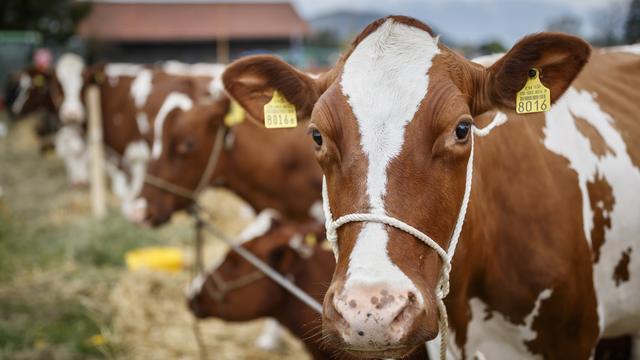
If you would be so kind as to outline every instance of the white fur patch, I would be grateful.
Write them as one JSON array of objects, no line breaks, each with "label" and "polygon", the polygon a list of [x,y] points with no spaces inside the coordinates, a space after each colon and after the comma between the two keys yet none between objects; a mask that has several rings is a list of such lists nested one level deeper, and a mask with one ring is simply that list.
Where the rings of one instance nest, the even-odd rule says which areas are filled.
[{"label": "white fur patch", "polygon": [[141,69],[137,74],[131,85],[131,96],[133,97],[135,105],[138,110],[142,109],[146,103],[149,95],[151,93],[152,87],[153,74],[151,70],[147,69]]},{"label": "white fur patch", "polygon": [[266,234],[271,228],[273,220],[279,217],[277,211],[270,209],[266,209],[261,211],[252,223],[249,224],[240,234],[237,239],[239,245],[255,239]]},{"label": "white fur patch", "polygon": [[68,53],[61,56],[56,65],[56,76],[62,87],[64,94],[63,100],[59,112],[59,116],[62,122],[66,123],[74,121],[83,121],[85,113],[81,97],[81,92],[83,84],[83,78],[82,74],[85,67],[84,62],[80,56]]},{"label": "white fur patch", "polygon": [[136,116],[136,123],[140,134],[144,135],[148,133],[150,129],[150,126],[147,115],[145,112],[138,112]]},{"label": "white fur patch", "polygon": [[[428,73],[433,59],[439,52],[437,40],[427,32],[389,19],[360,43],[346,61],[341,81],[342,90],[352,108],[359,127],[362,149],[368,160],[366,186],[371,214],[386,214],[383,198],[386,194],[387,176],[387,166],[400,153],[405,139],[404,135],[405,127],[413,118],[427,92],[429,81]],[[387,251],[388,233],[383,225],[376,223],[366,223],[359,234],[349,260],[345,290],[353,283],[366,284],[385,284],[412,290],[419,295],[410,279],[390,260]]]},{"label": "white fur patch", "polygon": [[182,93],[172,92],[167,97],[163,103],[158,113],[154,122],[154,135],[151,155],[152,159],[156,159],[160,158],[162,151],[162,141],[164,126],[166,118],[170,112],[177,108],[181,109],[183,111],[187,111],[193,107],[193,101],[188,96]]},{"label": "white fur patch", "polygon": [[125,63],[110,63],[106,65],[104,70],[107,77],[111,86],[116,86],[119,81],[119,77],[130,77],[135,78],[140,71],[145,68],[141,65],[137,64]]},{"label": "white fur patch", "polygon": [[[551,151],[569,160],[569,167],[578,174],[578,186],[582,195],[582,212],[585,237],[591,247],[591,232],[594,226],[594,209],[591,208],[587,183],[602,177],[612,188],[614,203],[612,211],[608,214],[611,220],[611,229],[605,228],[605,241],[600,250],[600,257],[598,263],[594,264],[594,282],[597,296],[603,336],[617,336],[640,331],[640,289],[637,277],[640,272],[640,216],[638,211],[640,202],[640,170],[633,163],[629,155],[623,138],[615,127],[615,120],[601,109],[593,94],[570,87],[546,115],[544,146]],[[576,125],[575,117],[583,119],[595,129],[613,152],[600,156],[593,153],[591,149],[590,140],[579,131]],[[630,261],[628,265],[630,280],[616,285],[613,279],[614,269],[626,249],[631,249]]]},{"label": "white fur patch", "polygon": [[[486,319],[489,309],[483,301],[477,298],[470,299],[469,303],[471,319],[467,328],[467,342],[465,348],[467,354],[479,353],[489,359],[505,358],[504,359],[542,358],[542,356],[530,353],[525,343],[537,339],[537,334],[532,328],[533,322],[539,314],[542,301],[549,299],[552,295],[552,289],[545,289],[538,295],[531,312],[524,318],[524,325],[517,325],[510,322],[507,318],[497,311],[492,311],[490,319]],[[450,346],[454,343],[452,338]]]}]

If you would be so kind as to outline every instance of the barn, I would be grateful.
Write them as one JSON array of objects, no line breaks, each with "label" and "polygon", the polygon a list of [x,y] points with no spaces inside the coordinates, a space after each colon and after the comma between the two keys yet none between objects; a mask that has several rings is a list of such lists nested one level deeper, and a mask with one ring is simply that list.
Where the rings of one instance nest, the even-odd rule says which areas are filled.
[{"label": "barn", "polygon": [[264,52],[277,52],[295,62],[296,54],[300,52],[303,38],[310,32],[309,27],[289,1],[192,2],[135,2],[95,1],[90,15],[79,26],[77,34],[88,42],[90,55],[96,60],[147,63],[171,59],[187,62],[226,62],[248,54]]}]

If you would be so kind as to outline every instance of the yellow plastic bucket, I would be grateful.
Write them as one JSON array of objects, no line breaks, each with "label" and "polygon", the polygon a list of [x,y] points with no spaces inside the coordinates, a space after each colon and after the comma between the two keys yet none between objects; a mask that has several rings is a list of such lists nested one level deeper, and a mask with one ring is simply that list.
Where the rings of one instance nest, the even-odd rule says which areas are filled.
[{"label": "yellow plastic bucket", "polygon": [[175,247],[146,247],[129,251],[125,255],[125,259],[128,269],[131,271],[142,269],[147,269],[174,272],[180,271],[184,265],[184,255],[182,249]]}]

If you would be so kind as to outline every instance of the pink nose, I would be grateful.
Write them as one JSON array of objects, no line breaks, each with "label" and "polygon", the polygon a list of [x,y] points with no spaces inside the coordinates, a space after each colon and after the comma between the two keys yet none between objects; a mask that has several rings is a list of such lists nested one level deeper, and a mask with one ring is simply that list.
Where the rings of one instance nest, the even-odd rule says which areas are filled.
[{"label": "pink nose", "polygon": [[407,337],[408,339],[424,319],[424,308],[414,292],[378,286],[352,286],[347,292],[343,289],[329,294],[324,309],[325,319],[335,330],[349,348],[358,351],[384,351],[396,349],[406,346]]}]

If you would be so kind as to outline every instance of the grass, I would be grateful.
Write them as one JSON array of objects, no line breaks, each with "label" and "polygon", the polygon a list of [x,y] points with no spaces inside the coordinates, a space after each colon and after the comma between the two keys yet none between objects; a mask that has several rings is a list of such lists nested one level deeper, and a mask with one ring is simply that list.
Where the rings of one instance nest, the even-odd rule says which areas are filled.
[{"label": "grass", "polygon": [[105,219],[97,220],[91,217],[87,189],[72,189],[68,187],[61,162],[53,156],[43,156],[37,153],[37,145],[31,135],[31,122],[13,126],[9,137],[0,140],[0,183],[5,194],[0,199],[0,359],[84,359],[126,357],[111,330],[111,311],[107,300],[110,290],[124,270],[124,255],[128,250],[142,246],[167,243],[167,236],[129,224],[112,208]]}]

